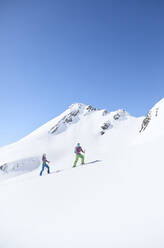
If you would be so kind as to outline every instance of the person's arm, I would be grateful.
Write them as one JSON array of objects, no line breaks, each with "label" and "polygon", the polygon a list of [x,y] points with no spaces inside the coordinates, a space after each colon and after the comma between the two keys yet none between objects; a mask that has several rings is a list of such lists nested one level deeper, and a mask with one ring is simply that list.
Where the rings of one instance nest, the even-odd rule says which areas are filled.
[{"label": "person's arm", "polygon": [[81,150],[84,154],[86,152],[84,151],[83,151],[82,147]]}]

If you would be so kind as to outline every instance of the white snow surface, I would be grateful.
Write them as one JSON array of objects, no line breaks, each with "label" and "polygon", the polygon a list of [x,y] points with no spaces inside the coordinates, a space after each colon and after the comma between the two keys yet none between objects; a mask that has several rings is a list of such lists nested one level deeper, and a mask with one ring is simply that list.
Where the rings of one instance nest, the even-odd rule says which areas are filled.
[{"label": "white snow surface", "polygon": [[[5,147],[0,148],[0,154],[1,164],[7,164],[6,170],[0,172],[0,231],[1,235],[0,248],[55,248],[89,248],[93,247],[114,248],[164,248],[163,232],[164,228],[164,203],[163,194],[164,182],[163,177],[164,173],[163,158],[164,132],[162,128],[164,121],[164,98],[152,108],[152,119],[144,132],[139,133],[144,117],[138,118],[133,117],[123,110],[108,112],[104,110],[95,110],[83,104],[73,104],[61,115],[46,124],[18,142]],[[77,168],[72,168],[75,157],[74,148],[77,142],[81,143],[82,148],[86,150],[85,157],[86,164],[81,166],[79,161]],[[50,163],[51,174],[47,176],[45,171],[43,177],[39,176],[41,165],[41,155],[45,152]],[[103,130],[104,123],[110,123],[108,129]],[[156,117],[157,107],[159,112]],[[102,136],[101,130],[105,132]]]}]

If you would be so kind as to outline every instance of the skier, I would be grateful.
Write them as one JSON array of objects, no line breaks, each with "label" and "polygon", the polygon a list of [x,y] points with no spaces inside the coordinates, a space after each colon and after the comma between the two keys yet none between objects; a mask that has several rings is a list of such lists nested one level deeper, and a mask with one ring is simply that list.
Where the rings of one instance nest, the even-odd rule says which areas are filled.
[{"label": "skier", "polygon": [[76,155],[76,159],[75,159],[73,167],[76,167],[76,165],[78,161],[79,158],[81,158],[81,163],[84,164],[84,155],[81,154],[81,152],[85,153],[85,150],[84,152],[80,145],[80,143],[77,143],[77,146],[75,147],[75,151],[74,151]]},{"label": "skier", "polygon": [[47,160],[45,152],[42,157],[42,163],[43,161],[42,165],[42,169],[40,173],[40,176],[42,176],[42,174],[46,166],[48,174],[50,173],[50,169],[47,163],[51,162]]}]

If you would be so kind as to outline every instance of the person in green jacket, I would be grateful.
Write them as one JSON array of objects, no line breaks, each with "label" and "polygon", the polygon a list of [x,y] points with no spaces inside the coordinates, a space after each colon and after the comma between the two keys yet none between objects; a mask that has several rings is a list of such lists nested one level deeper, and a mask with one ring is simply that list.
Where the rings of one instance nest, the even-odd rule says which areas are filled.
[{"label": "person in green jacket", "polygon": [[84,152],[80,145],[80,144],[79,142],[75,148],[76,159],[75,159],[73,167],[76,167],[77,161],[78,163],[79,158],[81,158],[81,163],[84,164],[84,155],[81,154],[81,152],[85,153],[85,150]]}]

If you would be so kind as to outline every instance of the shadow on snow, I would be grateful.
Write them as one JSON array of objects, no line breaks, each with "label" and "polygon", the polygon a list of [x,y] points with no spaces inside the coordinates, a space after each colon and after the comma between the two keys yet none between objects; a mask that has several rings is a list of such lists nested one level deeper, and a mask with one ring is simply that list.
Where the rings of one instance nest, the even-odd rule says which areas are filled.
[{"label": "shadow on snow", "polygon": [[[101,160],[95,160],[90,162],[83,164],[85,165],[76,166],[78,167],[82,167],[86,165],[93,164],[101,162]],[[59,170],[52,171],[50,174],[63,172],[64,171],[68,169],[57,169]]]}]

